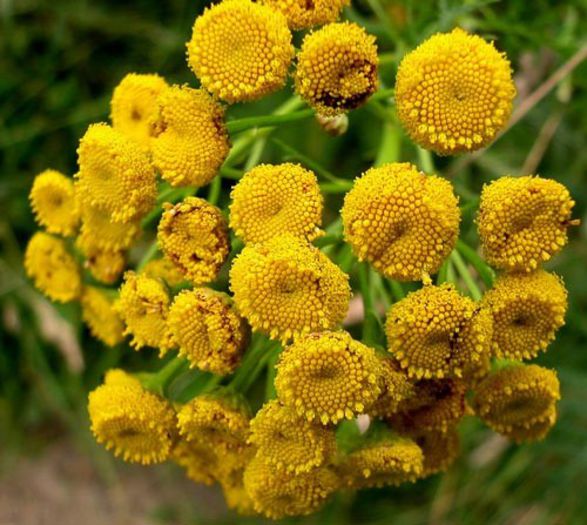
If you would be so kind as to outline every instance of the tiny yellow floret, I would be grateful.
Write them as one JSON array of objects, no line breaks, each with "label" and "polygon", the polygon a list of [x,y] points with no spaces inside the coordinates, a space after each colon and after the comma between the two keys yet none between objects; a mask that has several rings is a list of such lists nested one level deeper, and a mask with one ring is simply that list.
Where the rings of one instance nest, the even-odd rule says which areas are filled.
[{"label": "tiny yellow floret", "polygon": [[167,83],[162,77],[156,74],[143,74],[129,73],[121,81],[114,90],[111,102],[111,119],[113,128],[119,131],[148,148],[152,137],[152,122],[157,112],[157,96],[167,88]]},{"label": "tiny yellow floret", "polygon": [[126,381],[116,377],[114,381],[107,379],[105,383],[90,393],[88,407],[92,432],[98,442],[128,462],[141,463],[145,465],[164,462],[168,458],[172,447],[175,425],[175,414],[167,401],[143,389],[139,383],[130,379]]},{"label": "tiny yellow floret", "polygon": [[289,66],[294,54],[291,32],[288,27],[287,20],[283,14],[264,5],[247,0],[225,0],[206,9],[204,13],[196,19],[191,40],[187,45],[188,62],[190,67],[199,79],[203,87],[219,98],[230,103],[256,100],[282,88],[285,83]]},{"label": "tiny yellow floret", "polygon": [[405,56],[399,66],[396,79],[395,94],[399,117],[411,138],[419,145],[442,155],[449,155],[476,150],[488,145],[506,125],[509,119],[516,90],[512,77],[510,63],[504,53],[500,53],[494,46],[476,35],[471,35],[459,28],[455,28],[451,33],[435,34]]},{"label": "tiny yellow floret", "polygon": [[437,176],[425,174],[409,163],[392,163],[369,170],[355,181],[353,188],[346,195],[341,213],[343,222],[345,239],[352,247],[359,260],[369,261],[375,268],[389,278],[402,281],[425,279],[428,274],[436,272],[454,247],[459,233],[460,211],[451,183]]},{"label": "tiny yellow floret", "polygon": [[193,89],[187,86],[172,86],[161,93],[157,100],[157,112],[154,118],[151,145],[153,163],[163,178],[173,186],[191,186],[200,187],[206,185],[216,176],[230,149],[229,139],[224,122],[224,108],[203,89]]},{"label": "tiny yellow floret", "polygon": [[462,295],[450,283],[438,286],[427,285],[393,305],[388,312],[385,326],[389,350],[411,377],[426,378],[462,377],[464,369],[479,361],[491,351],[493,328],[492,316],[488,308],[484,308],[469,298]]},{"label": "tiny yellow floret", "polygon": [[236,305],[255,331],[267,334],[270,338],[285,341],[302,334],[335,328],[344,320],[350,300],[350,289],[347,276],[318,249],[290,235],[281,235],[261,244],[247,245],[234,261],[230,273],[230,283]]},{"label": "tiny yellow floret", "polygon": [[228,226],[226,220],[219,209],[200,198],[194,197],[188,197],[174,206],[168,202],[164,206],[164,212],[158,227],[158,240],[161,250],[177,267],[188,280],[197,285],[208,283],[214,280],[228,255],[230,247],[228,235]]},{"label": "tiny yellow floret", "polygon": [[319,25],[335,22],[340,16],[343,7],[350,5],[350,0],[260,0],[260,3],[267,5],[282,12],[287,19],[289,26],[292,30],[300,30]]},{"label": "tiny yellow floret", "polygon": [[320,225],[322,221],[323,200],[315,174],[295,164],[286,163],[278,165],[260,165],[247,172],[231,192],[232,202],[230,209],[230,226],[245,243],[254,243],[263,242],[281,234],[288,233],[296,237],[310,241],[321,235]]},{"label": "tiny yellow floret", "polygon": [[568,241],[567,229],[579,222],[571,219],[572,208],[575,204],[566,188],[560,182],[535,176],[509,177],[502,177],[483,188],[477,220],[479,235],[484,255],[488,262],[498,268],[508,271],[533,271],[560,251]]},{"label": "tiny yellow floret", "polygon": [[306,36],[298,55],[295,79],[296,92],[321,115],[332,116],[361,107],[378,88],[378,55],[374,36],[368,34],[362,27],[350,22],[330,24]]},{"label": "tiny yellow floret", "polygon": [[83,212],[83,207],[88,206],[96,207],[109,214],[110,220],[114,222],[129,222],[145,215],[154,205],[157,192],[155,171],[146,152],[134,141],[106,124],[100,123],[90,126],[81,140],[77,151],[79,170],[77,174],[76,192]]},{"label": "tiny yellow floret", "polygon": [[123,339],[124,325],[119,315],[114,308],[115,299],[109,296],[107,292],[96,287],[88,286],[84,288],[80,300],[82,311],[82,318],[87,325],[92,335],[108,346],[112,347],[120,343]]},{"label": "tiny yellow floret", "polygon": [[46,170],[35,177],[30,193],[30,202],[37,222],[49,233],[71,236],[76,232],[80,219],[78,206],[75,197],[73,180],[54,170]]},{"label": "tiny yellow floret", "polygon": [[381,365],[374,350],[355,340],[346,331],[317,333],[301,337],[283,351],[277,369],[275,383],[278,399],[309,421],[316,421],[325,425],[345,419],[351,419],[367,411],[381,393]]},{"label": "tiny yellow floret", "polygon": [[80,269],[76,261],[68,250],[65,241],[40,231],[33,235],[29,241],[25,252],[24,263],[27,275],[33,280],[35,286],[52,300],[65,303],[77,299],[81,292],[82,286]]}]

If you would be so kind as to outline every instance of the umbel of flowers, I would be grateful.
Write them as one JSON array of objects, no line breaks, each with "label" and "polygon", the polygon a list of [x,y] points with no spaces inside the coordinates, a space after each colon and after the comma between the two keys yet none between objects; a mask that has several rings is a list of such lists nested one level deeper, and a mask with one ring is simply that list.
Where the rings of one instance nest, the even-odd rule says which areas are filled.
[{"label": "umbel of flowers", "polygon": [[[29,197],[40,230],[30,239],[25,256],[26,271],[39,290],[56,302],[78,301],[90,333],[111,348],[126,340],[135,350],[156,347],[166,362],[157,373],[136,373],[113,368],[89,397],[91,428],[98,441],[126,461],[148,464],[170,461],[180,465],[194,482],[221,485],[228,505],[239,512],[277,518],[313,513],[335,492],[408,483],[447,469],[459,454],[459,421],[475,415],[495,431],[519,443],[542,439],[555,423],[560,392],[556,372],[527,362],[546,350],[563,324],[568,297],[562,279],[541,266],[565,246],[574,202],[562,184],[536,176],[503,177],[484,187],[476,220],[483,257],[458,238],[462,211],[450,180],[397,158],[371,168],[353,181],[334,176],[319,165],[249,163],[243,171],[240,158],[276,126],[316,115],[326,130],[337,128],[344,113],[366,104],[388,105],[384,114],[397,117],[413,141],[444,156],[474,150],[489,144],[507,125],[515,92],[509,61],[494,45],[461,29],[434,35],[404,57],[398,67],[394,99],[381,87],[376,39],[356,24],[337,20],[349,0],[309,2],[225,0],[207,9],[195,22],[186,57],[201,87],[170,85],[156,74],[128,74],[114,90],[110,123],[93,123],[79,142],[78,171],[73,179],[49,169],[36,177]],[[290,76],[297,95],[272,114],[241,120],[226,119],[230,103],[254,101],[284,87]],[[322,222],[325,192],[346,193],[339,218],[326,225]],[[345,321],[353,292],[363,299],[364,319],[358,332]],[[297,56],[292,41],[292,30],[306,30]],[[237,179],[229,195],[221,195],[223,180]],[[250,388],[265,381],[264,395]],[[246,132],[252,127],[263,128],[256,136]]]}]

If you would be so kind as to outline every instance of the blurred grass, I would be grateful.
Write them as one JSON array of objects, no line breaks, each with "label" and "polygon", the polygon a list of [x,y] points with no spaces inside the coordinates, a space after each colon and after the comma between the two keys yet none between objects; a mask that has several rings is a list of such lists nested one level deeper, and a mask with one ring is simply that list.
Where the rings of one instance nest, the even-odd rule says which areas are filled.
[{"label": "blurred grass", "polygon": [[[185,64],[184,42],[189,38],[194,18],[208,2],[193,0],[135,0],[132,5],[114,0],[0,0],[0,288],[0,467],[7,469],[19,454],[40,451],[52,441],[68,434],[82,451],[91,455],[107,480],[113,477],[112,460],[91,442],[85,419],[85,391],[97,383],[104,370],[120,361],[132,370],[157,366],[153,352],[136,353],[120,348],[108,352],[88,336],[81,325],[76,306],[53,308],[32,289],[21,269],[22,250],[35,227],[26,198],[34,175],[47,167],[74,174],[77,142],[89,123],[106,119],[111,90],[127,72],[158,72],[173,82],[197,82]],[[426,523],[499,524],[586,524],[587,504],[583,489],[587,483],[587,349],[587,245],[585,225],[575,230],[569,247],[549,265],[564,277],[570,290],[570,309],[565,328],[540,362],[559,369],[563,393],[559,422],[545,442],[519,447],[506,444],[474,421],[466,421],[462,431],[465,452],[449,474],[396,489],[373,490],[353,498],[344,494],[317,516],[290,522],[383,524],[392,521],[405,525]],[[392,58],[382,70],[383,83],[392,85],[397,58],[435,31],[451,29],[456,23],[494,39],[512,60],[520,90],[518,104],[587,43],[587,3],[583,0],[564,1],[383,1],[385,24],[372,15],[368,1],[355,0],[351,16],[378,36],[380,48]],[[501,175],[521,173],[525,167],[566,184],[577,200],[576,216],[586,219],[587,123],[587,63],[583,63],[482,156],[467,164],[463,159],[435,158],[437,168],[451,175],[461,196],[477,195],[483,183]],[[340,138],[329,138],[312,122],[283,127],[274,136],[342,178],[353,178],[374,161],[381,136],[380,122],[365,108],[350,114],[350,131]],[[261,115],[285,99],[285,92],[253,105],[230,108],[230,117]],[[48,333],[62,318],[70,322],[72,339],[81,341],[81,349]],[[264,162],[284,160],[283,150],[270,141],[261,154]],[[401,145],[401,160],[418,161],[416,148],[404,138]],[[471,213],[463,221],[463,237],[477,244]],[[328,201],[329,223],[340,208],[341,196],[334,196]],[[177,514],[177,509],[161,509],[158,520],[168,524]],[[236,523],[233,515],[214,523]],[[193,508],[192,523],[203,522]],[[225,196],[231,181],[223,180]],[[75,371],[82,358],[84,365],[80,372]]]}]

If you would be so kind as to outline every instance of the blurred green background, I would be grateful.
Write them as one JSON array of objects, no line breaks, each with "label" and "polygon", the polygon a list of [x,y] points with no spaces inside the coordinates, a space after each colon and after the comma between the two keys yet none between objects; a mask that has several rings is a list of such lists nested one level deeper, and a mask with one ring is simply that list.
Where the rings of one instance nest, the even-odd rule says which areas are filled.
[{"label": "blurred green background", "polygon": [[[195,17],[209,2],[195,0],[139,1],[99,0],[0,0],[0,524],[93,523],[242,523],[225,508],[218,492],[189,484],[179,470],[169,466],[147,469],[124,465],[96,446],[87,429],[86,390],[95,386],[106,369],[119,363],[133,370],[158,366],[154,352],[135,353],[126,348],[104,349],[83,330],[76,305],[54,306],[42,298],[25,279],[21,265],[23,248],[36,227],[26,198],[34,176],[48,166],[71,175],[76,171],[76,145],[89,123],[108,119],[110,92],[127,72],[159,72],[171,82],[197,84],[185,62],[185,44]],[[575,216],[586,220],[587,126],[587,2],[543,0],[473,1],[354,0],[347,17],[359,21],[376,36],[387,58],[381,74],[385,84],[392,85],[398,58],[432,33],[460,25],[493,40],[511,59],[519,91],[516,107],[526,107],[519,121],[482,156],[434,159],[438,170],[453,179],[459,193],[467,199],[478,193],[483,183],[505,174],[538,173],[566,184],[577,201]],[[558,369],[563,393],[558,424],[543,443],[517,447],[506,442],[471,420],[462,425],[464,453],[448,474],[407,486],[362,492],[352,499],[338,498],[320,514],[295,523],[442,524],[587,524],[587,347],[587,229],[583,226],[574,229],[569,247],[548,265],[564,277],[571,294],[567,324],[549,351],[537,361]],[[365,108],[351,114],[348,134],[331,139],[313,121],[284,126],[274,134],[341,177],[352,178],[373,163],[380,145],[381,123]],[[256,104],[230,108],[229,117],[266,114],[289,95],[284,92]],[[559,68],[564,68],[558,82],[538,101],[528,96],[545,87]],[[464,218],[462,233],[474,246],[477,242],[471,213]],[[271,142],[263,151],[263,161],[283,160],[283,152]],[[418,161],[415,147],[403,139],[400,160]],[[329,220],[339,211],[340,196],[328,200]],[[224,180],[225,196],[232,182]]]}]

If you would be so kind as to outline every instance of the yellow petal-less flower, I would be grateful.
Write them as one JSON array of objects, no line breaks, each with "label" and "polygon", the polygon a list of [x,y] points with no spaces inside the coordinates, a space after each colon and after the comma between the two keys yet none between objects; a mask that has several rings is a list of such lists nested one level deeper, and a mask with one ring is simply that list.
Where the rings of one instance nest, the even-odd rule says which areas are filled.
[{"label": "yellow petal-less flower", "polygon": [[255,331],[266,333],[273,339],[288,340],[301,334],[334,328],[341,323],[347,312],[350,296],[348,277],[319,250],[290,235],[281,235],[261,244],[247,245],[234,261],[230,273],[230,283],[236,305]]},{"label": "yellow petal-less flower", "polygon": [[479,235],[484,255],[488,262],[498,268],[508,271],[531,271],[560,251],[568,242],[567,229],[578,222],[570,218],[575,203],[566,188],[560,182],[535,176],[509,177],[505,176],[483,187],[477,220]]},{"label": "yellow petal-less flower", "polygon": [[84,268],[88,269],[92,275],[96,280],[106,284],[112,284],[119,279],[126,266],[126,258],[124,252],[120,250],[107,250],[98,248],[94,246],[84,246],[83,240],[88,239],[86,236],[78,238],[77,246],[84,252],[86,258],[84,262]]},{"label": "yellow petal-less flower", "polygon": [[124,277],[124,281],[119,292],[119,299],[116,305],[116,309],[126,325],[125,335],[132,335],[131,346],[138,350],[145,346],[160,348],[162,352],[170,346],[169,335],[167,324],[167,319],[170,300],[167,290],[161,281],[128,271]]},{"label": "yellow petal-less flower", "polygon": [[211,445],[207,443],[197,441],[189,442],[191,441],[180,440],[173,449],[171,455],[171,460],[184,469],[188,478],[196,483],[207,485],[213,485],[217,480],[216,474],[223,459],[222,454]]},{"label": "yellow petal-less flower", "polygon": [[175,424],[175,413],[167,401],[143,389],[140,384],[131,380],[125,381],[118,378],[114,381],[107,381],[89,394],[88,408],[91,424],[91,429],[97,441],[126,461],[145,464],[159,463],[168,459],[172,447]]},{"label": "yellow petal-less flower", "polygon": [[363,28],[353,23],[346,22],[326,25],[322,28],[306,35],[297,58],[297,66],[295,78],[296,92],[321,115],[333,116],[362,106],[378,88],[378,58],[375,37],[367,34]]},{"label": "yellow petal-less flower", "polygon": [[303,417],[310,421],[316,420],[322,424],[335,423],[345,418],[350,419],[367,411],[381,393],[381,365],[374,350],[353,339],[346,331],[311,334],[299,338],[282,353],[277,369],[275,385],[279,399]]},{"label": "yellow petal-less flower", "polygon": [[446,284],[439,286],[426,286],[415,292],[393,305],[388,312],[385,328],[389,344],[388,349],[411,377],[428,378],[461,377],[464,369],[479,361],[491,351],[493,321],[490,309],[482,307],[469,298],[461,295],[452,285]]},{"label": "yellow petal-less flower", "polygon": [[388,418],[388,422],[395,431],[411,436],[417,436],[423,432],[446,432],[457,424],[466,412],[465,396],[466,390],[466,385],[460,381],[446,379],[442,380],[422,380],[415,383],[414,388],[414,395],[399,403],[397,412]]},{"label": "yellow petal-less flower", "polygon": [[252,500],[256,511],[269,518],[278,519],[288,516],[301,516],[310,514],[317,511],[326,501],[331,494],[338,488],[339,484],[337,477],[333,471],[327,468],[317,468],[310,472],[297,475],[290,475],[277,472],[261,458],[256,456],[249,464],[245,471],[244,478],[245,489]]},{"label": "yellow petal-less flower", "polygon": [[243,403],[226,395],[204,394],[195,398],[183,406],[177,413],[178,427],[180,433],[187,441],[207,444],[216,449],[224,449],[241,450],[246,448],[246,444],[249,434],[249,425],[250,415]]},{"label": "yellow petal-less flower", "polygon": [[232,373],[239,363],[249,338],[249,330],[244,320],[235,310],[232,300],[227,294],[206,288],[197,288],[192,290],[184,290],[177,295],[169,311],[168,325],[173,342],[179,347],[179,355],[187,358],[192,366],[221,375]]},{"label": "yellow petal-less flower", "polygon": [[247,172],[231,192],[232,202],[230,209],[230,225],[238,236],[246,243],[254,243],[263,242],[281,234],[288,233],[302,239],[313,240],[322,233],[319,227],[322,219],[323,200],[316,177],[312,172],[294,164],[287,163],[278,165],[260,165]]},{"label": "yellow petal-less flower", "polygon": [[157,112],[157,96],[168,87],[165,80],[157,74],[143,74],[129,73],[121,81],[114,90],[111,102],[111,117],[113,128],[121,132],[144,146],[149,147],[152,136],[152,122]]},{"label": "yellow petal-less flower", "polygon": [[106,292],[95,287],[89,286],[84,288],[80,301],[82,309],[82,318],[87,325],[92,335],[108,346],[112,347],[123,341],[123,337],[124,326],[120,317],[113,307],[114,303],[114,299],[108,296]]},{"label": "yellow petal-less flower", "polygon": [[230,249],[227,223],[220,210],[202,199],[195,197],[189,197],[174,206],[168,202],[164,206],[165,211],[158,226],[158,242],[163,252],[178,268],[188,280],[195,284],[204,284],[214,280],[227,257]]},{"label": "yellow petal-less flower", "polygon": [[68,302],[78,298],[82,288],[80,267],[68,250],[65,242],[44,232],[37,232],[30,238],[25,252],[24,263],[27,275],[33,280],[35,287],[54,301],[63,302]]},{"label": "yellow petal-less flower", "polygon": [[435,273],[454,247],[458,236],[460,217],[458,201],[449,182],[434,175],[426,175],[409,163],[393,163],[368,170],[363,176],[356,180],[353,187],[346,196],[341,213],[344,226],[345,239],[352,247],[359,260],[367,260],[379,271],[389,278],[402,281],[421,280],[431,273]]},{"label": "yellow petal-less flower", "polygon": [[556,402],[560,399],[560,387],[556,372],[536,365],[513,364],[493,372],[478,385],[472,403],[475,413],[490,427],[496,431],[515,436],[516,430],[531,429],[551,419]]},{"label": "yellow petal-less flower", "polygon": [[343,7],[350,5],[350,0],[260,0],[260,3],[267,5],[282,12],[287,19],[289,26],[292,30],[299,30],[309,28],[313,26],[335,22],[339,17]]},{"label": "yellow petal-less flower", "polygon": [[89,206],[96,207],[108,213],[112,222],[127,222],[138,219],[149,211],[154,206],[157,190],[155,172],[145,151],[131,139],[104,123],[90,125],[77,149],[79,169],[77,175],[76,191],[82,207]]},{"label": "yellow petal-less flower", "polygon": [[336,449],[336,441],[333,429],[314,424],[299,418],[295,411],[283,405],[278,400],[272,400],[265,404],[251,422],[251,431],[250,442],[257,447],[257,455],[278,471],[296,474],[310,471],[329,463],[333,457]]},{"label": "yellow petal-less flower", "polygon": [[228,508],[236,511],[239,515],[246,516],[251,516],[255,515],[254,504],[252,500],[247,493],[244,487],[244,483],[243,479],[244,475],[244,471],[234,475],[228,480],[224,479],[220,481],[225,501]]},{"label": "yellow petal-less flower", "polygon": [[507,124],[512,110],[512,103],[517,91],[512,79],[510,64],[505,54],[497,51],[493,44],[485,41],[477,35],[471,35],[457,27],[452,32],[434,35],[404,57],[398,68],[395,91],[396,103],[400,119],[411,138],[421,146],[443,155],[450,155],[475,150],[488,145]]},{"label": "yellow petal-less flower", "polygon": [[75,198],[73,180],[54,170],[46,170],[35,177],[30,193],[30,200],[37,222],[50,233],[71,236],[76,232],[79,222],[79,211]]},{"label": "yellow petal-less flower", "polygon": [[82,224],[79,236],[77,242],[78,247],[89,257],[96,251],[120,251],[129,248],[137,240],[141,233],[140,223],[136,221],[126,222],[115,222],[111,221],[109,212],[105,211],[93,206],[84,206],[81,211],[82,217]]},{"label": "yellow petal-less flower", "polygon": [[394,359],[380,357],[381,371],[380,382],[381,380],[381,394],[369,409],[369,415],[381,418],[387,418],[397,412],[400,403],[413,396],[415,392],[412,384],[408,379],[407,375],[402,371]]},{"label": "yellow petal-less flower", "polygon": [[344,480],[348,486],[354,489],[360,489],[372,487],[396,486],[406,482],[414,482],[422,474],[424,457],[422,451],[418,445],[410,439],[401,437],[386,436],[371,443],[366,444],[346,457],[340,467]]},{"label": "yellow petal-less flower", "polygon": [[539,419],[529,424],[525,424],[513,425],[509,428],[500,430],[501,434],[518,444],[540,441],[546,437],[555,424],[557,419],[557,411],[556,406],[551,406],[545,414]]},{"label": "yellow petal-less flower", "polygon": [[287,20],[283,14],[268,7],[248,0],[226,0],[209,8],[195,20],[192,38],[187,47],[189,65],[200,81],[203,87],[220,98],[230,103],[255,100],[271,93],[283,87],[294,52]]},{"label": "yellow petal-less flower", "polygon": [[216,176],[230,149],[228,136],[224,121],[224,109],[206,91],[185,86],[172,86],[161,93],[157,100],[157,113],[153,121],[151,148],[154,166],[158,169],[162,177],[173,186],[184,186],[189,185],[198,187],[206,185]]},{"label": "yellow petal-less flower", "polygon": [[540,351],[544,351],[554,339],[557,330],[563,326],[567,305],[567,292],[561,278],[556,275],[541,270],[528,274],[504,274],[497,279],[492,289],[486,292],[483,302],[492,313],[494,321],[493,354],[498,357],[517,360],[535,358]]},{"label": "yellow petal-less flower", "polygon": [[175,287],[180,285],[186,280],[176,266],[166,257],[162,257],[149,261],[142,270],[142,273],[148,277],[157,279],[161,279],[166,282],[169,287]]}]

